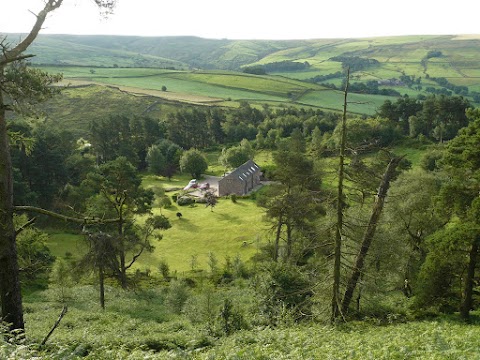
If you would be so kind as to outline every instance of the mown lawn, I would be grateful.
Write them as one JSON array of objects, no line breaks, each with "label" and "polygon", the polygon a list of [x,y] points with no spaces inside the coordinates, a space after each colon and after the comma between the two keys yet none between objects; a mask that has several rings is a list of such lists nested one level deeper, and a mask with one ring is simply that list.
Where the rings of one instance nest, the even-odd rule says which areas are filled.
[{"label": "mown lawn", "polygon": [[[151,253],[144,253],[138,260],[135,267],[141,269],[149,269],[157,274],[160,262],[165,261],[172,271],[184,272],[192,270],[207,270],[209,257],[213,255],[218,261],[220,265],[224,265],[227,256],[232,260],[237,257],[246,262],[259,251],[259,247],[266,242],[269,233],[267,224],[262,219],[264,211],[256,205],[255,200],[239,198],[235,204],[228,198],[220,198],[213,211],[204,204],[196,204],[188,206],[179,206],[173,202],[172,206],[166,209],[158,207],[158,198],[154,205],[153,214],[164,214],[171,221],[172,227],[167,230],[163,231],[163,239],[159,241],[153,240],[155,250]],[[86,251],[86,245],[81,234],[66,233],[58,230],[51,230],[48,245],[54,256],[63,258],[68,254],[78,257]],[[181,193],[183,188],[190,179],[189,175],[181,174],[169,180],[165,178],[152,175],[144,175],[143,186],[152,189],[157,195],[161,193],[163,188],[167,190],[166,195],[170,197],[175,193]],[[140,216],[137,220],[141,223],[146,216]],[[182,213],[181,220],[177,216],[177,211]]]},{"label": "mown lawn", "polygon": [[[139,261],[138,266],[156,271],[161,261],[165,261],[172,271],[182,272],[202,269],[207,270],[209,258],[212,254],[218,260],[220,265],[224,264],[227,256],[232,259],[238,256],[244,261],[248,261],[259,249],[261,245],[265,242],[268,235],[268,226],[262,221],[263,210],[257,206],[254,200],[246,199],[239,199],[234,204],[230,199],[220,198],[218,203],[212,211],[203,204],[195,204],[191,206],[179,206],[175,204],[166,209],[155,208],[153,213],[165,215],[170,220],[173,227],[163,232],[163,239],[155,244],[155,249],[153,253],[145,254]],[[180,219],[176,216],[177,212],[181,212],[182,216]]]}]

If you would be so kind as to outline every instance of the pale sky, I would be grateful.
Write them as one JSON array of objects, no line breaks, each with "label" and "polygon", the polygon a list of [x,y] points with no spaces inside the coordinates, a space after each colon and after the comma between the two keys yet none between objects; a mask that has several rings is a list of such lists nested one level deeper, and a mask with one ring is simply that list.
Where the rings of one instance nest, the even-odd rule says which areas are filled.
[{"label": "pale sky", "polygon": [[[103,34],[157,36],[190,35],[208,38],[249,39],[307,39],[404,35],[469,34],[480,34],[480,2],[476,0],[443,1],[439,0],[324,0],[240,0],[119,0],[115,13],[105,20],[100,17],[92,0],[65,0],[64,6],[52,13],[46,22],[42,33],[73,34]],[[29,11],[37,12],[43,5],[43,0],[1,0],[0,32],[28,32],[34,22],[34,17]]]}]

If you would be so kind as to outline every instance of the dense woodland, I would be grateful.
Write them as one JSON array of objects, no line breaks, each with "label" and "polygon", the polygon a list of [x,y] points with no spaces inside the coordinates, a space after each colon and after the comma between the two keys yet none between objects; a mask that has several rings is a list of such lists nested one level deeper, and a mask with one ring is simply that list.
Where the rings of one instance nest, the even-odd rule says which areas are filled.
[{"label": "dense woodland", "polygon": [[[113,112],[101,118],[90,119],[80,138],[76,129],[53,126],[39,113],[39,104],[58,96],[61,88],[51,86],[61,78],[25,64],[22,54],[28,49],[47,15],[63,2],[50,0],[39,17],[32,38],[13,46],[3,40],[1,44],[0,181],[1,186],[0,281],[3,338],[0,353],[8,358],[147,358],[281,358],[298,359],[325,356],[356,359],[371,358],[442,358],[447,354],[465,358],[478,353],[478,340],[475,335],[479,303],[480,209],[480,110],[461,94],[404,95],[385,101],[372,116],[348,113],[350,72],[377,64],[357,57],[334,59],[344,65],[342,90],[345,98],[343,113],[290,105],[256,106],[242,100],[237,107],[180,105],[160,116]],[[208,252],[208,266],[201,268],[192,254],[190,272],[172,271],[176,264],[160,260],[154,269],[139,264],[172,229],[193,220],[181,219],[187,211],[223,212],[222,203],[232,207],[252,205],[261,213],[264,230],[252,256],[218,258],[214,252]],[[251,194],[217,199],[208,192],[196,201],[180,186],[145,187],[147,178],[153,175],[158,183],[201,177],[216,163],[221,174],[251,159],[258,161],[268,185]],[[407,336],[420,332],[437,339],[427,345],[390,334],[394,348],[379,345],[387,339],[372,340],[370,349],[358,349],[349,342],[364,343],[354,334],[388,331],[395,325]],[[81,247],[71,247],[61,256],[52,255],[49,237],[53,231],[82,238]],[[269,70],[297,68],[287,61],[264,67]],[[63,308],[55,326],[42,320],[42,313],[56,318]],[[240,217],[231,219],[232,224],[248,227]],[[436,320],[435,330],[423,328],[430,319]],[[222,232],[211,232],[212,241],[223,238]],[[339,338],[349,350],[348,354],[338,347]],[[446,342],[445,328],[455,329]],[[101,6],[112,6],[112,2],[96,1]],[[321,337],[328,346],[314,343]],[[269,161],[256,160],[267,154]],[[442,56],[437,52],[426,59]],[[194,226],[189,236],[196,237]],[[466,335],[463,327],[472,326]],[[276,344],[273,350],[264,344]]]}]

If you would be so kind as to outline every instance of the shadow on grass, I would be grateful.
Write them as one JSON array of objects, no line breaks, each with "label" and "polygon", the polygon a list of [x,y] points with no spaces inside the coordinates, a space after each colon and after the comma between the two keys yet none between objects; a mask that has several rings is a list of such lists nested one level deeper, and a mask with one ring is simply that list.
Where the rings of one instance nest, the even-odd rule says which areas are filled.
[{"label": "shadow on grass", "polygon": [[231,201],[233,205],[234,204],[236,206],[242,206],[242,207],[246,206],[246,204],[241,202],[242,201],[237,200],[236,202]]},{"label": "shadow on grass", "polygon": [[217,212],[217,215],[219,219],[219,221],[226,221],[233,222],[237,222],[239,221],[239,217],[230,215],[231,214],[226,214]]},{"label": "shadow on grass", "polygon": [[173,226],[177,227],[183,230],[190,231],[196,231],[200,228],[199,227],[195,222],[195,220],[191,220],[187,218],[183,217],[172,222]]}]

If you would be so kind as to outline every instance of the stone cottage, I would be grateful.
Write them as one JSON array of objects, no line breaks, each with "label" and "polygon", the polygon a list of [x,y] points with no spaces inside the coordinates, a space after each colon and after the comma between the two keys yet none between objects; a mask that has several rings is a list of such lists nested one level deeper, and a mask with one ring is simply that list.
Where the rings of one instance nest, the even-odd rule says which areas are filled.
[{"label": "stone cottage", "polygon": [[249,160],[233,171],[222,178],[218,182],[218,196],[224,196],[232,194],[245,195],[255,187],[260,184],[260,180],[261,172],[259,167],[253,160]]}]

